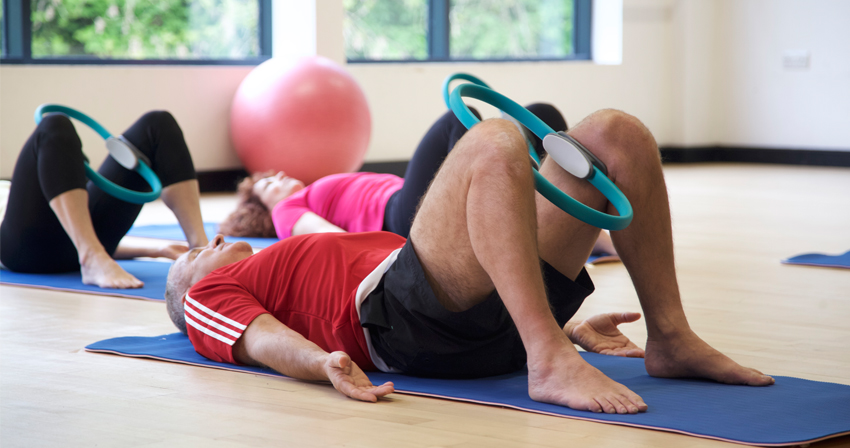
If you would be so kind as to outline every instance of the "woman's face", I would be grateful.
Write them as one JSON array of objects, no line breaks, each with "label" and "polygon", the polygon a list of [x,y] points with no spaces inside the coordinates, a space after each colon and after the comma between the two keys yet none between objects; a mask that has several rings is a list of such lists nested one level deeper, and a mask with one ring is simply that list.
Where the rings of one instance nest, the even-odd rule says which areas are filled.
[{"label": "woman's face", "polygon": [[304,183],[294,178],[285,176],[285,172],[279,172],[275,175],[261,179],[254,184],[252,191],[270,211],[280,201],[301,190],[305,187]]}]

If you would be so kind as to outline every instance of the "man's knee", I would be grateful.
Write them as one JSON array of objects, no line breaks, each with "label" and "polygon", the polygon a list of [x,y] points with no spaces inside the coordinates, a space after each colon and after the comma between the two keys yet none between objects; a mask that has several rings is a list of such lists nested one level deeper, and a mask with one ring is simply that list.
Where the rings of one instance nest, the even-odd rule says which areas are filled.
[{"label": "man's knee", "polygon": [[660,157],[656,142],[648,128],[637,118],[622,111],[611,109],[605,109],[596,112],[573,129],[583,134],[584,138],[590,140],[588,148],[608,165],[629,164],[660,164]]},{"label": "man's knee", "polygon": [[458,148],[473,159],[469,162],[471,168],[486,174],[502,174],[512,177],[526,177],[531,176],[531,164],[530,159],[525,141],[514,124],[506,120],[500,119],[490,119],[482,122],[472,128],[461,141],[465,140],[462,146],[459,141]]}]

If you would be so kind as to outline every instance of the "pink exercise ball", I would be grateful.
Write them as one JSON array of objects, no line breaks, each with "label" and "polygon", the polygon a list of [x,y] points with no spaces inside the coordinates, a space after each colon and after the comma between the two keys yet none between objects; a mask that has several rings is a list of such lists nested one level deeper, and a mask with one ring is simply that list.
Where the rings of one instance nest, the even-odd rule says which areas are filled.
[{"label": "pink exercise ball", "polygon": [[271,59],[259,65],[243,80],[236,93],[231,108],[230,124],[231,140],[247,172],[281,171],[308,184],[326,175],[355,171],[361,166],[369,143],[371,128],[371,117],[364,93],[350,74],[337,64],[325,57],[309,57],[295,61],[279,59]]}]

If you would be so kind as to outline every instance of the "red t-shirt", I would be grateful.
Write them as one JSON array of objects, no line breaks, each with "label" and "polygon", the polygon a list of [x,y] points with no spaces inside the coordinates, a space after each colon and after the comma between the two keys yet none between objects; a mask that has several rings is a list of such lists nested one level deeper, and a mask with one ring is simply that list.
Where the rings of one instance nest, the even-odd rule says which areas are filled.
[{"label": "red t-shirt", "polygon": [[272,210],[271,215],[278,238],[283,239],[291,236],[293,226],[304,213],[313,212],[333,224],[349,232],[361,232],[378,231],[382,229],[386,205],[391,195],[402,188],[404,180],[392,174],[381,174],[360,172],[329,175],[318,180],[298,192],[279,202]]},{"label": "red t-shirt", "polygon": [[215,270],[191,287],[185,298],[184,309],[189,338],[198,353],[212,360],[236,364],[231,347],[251,322],[261,314],[269,313],[290,328],[329,352],[340,350],[346,352],[363,370],[375,370],[359,317],[359,304],[371,290],[364,292],[360,286],[372,272],[406,242],[404,238],[389,232],[370,232],[366,233],[331,233],[302,235],[283,240],[246,259]]}]

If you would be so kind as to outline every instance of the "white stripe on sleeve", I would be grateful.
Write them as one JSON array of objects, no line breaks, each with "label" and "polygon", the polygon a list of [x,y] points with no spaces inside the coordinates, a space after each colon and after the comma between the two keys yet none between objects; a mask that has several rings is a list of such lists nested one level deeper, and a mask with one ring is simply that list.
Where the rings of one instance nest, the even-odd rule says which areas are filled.
[{"label": "white stripe on sleeve", "polygon": [[207,307],[193,299],[187,294],[186,297],[186,301],[193,305],[197,309],[204,312],[210,316],[214,318],[218,319],[232,326],[241,330],[246,330],[246,325],[241,324],[220,314]]},{"label": "white stripe on sleeve", "polygon": [[236,338],[240,337],[242,333],[241,332],[237,332],[218,323],[212,320],[207,318],[196,311],[190,306],[184,306],[184,311],[190,314],[202,322],[207,324],[227,334]]},{"label": "white stripe on sleeve", "polygon": [[204,327],[193,320],[187,315],[185,318],[186,323],[192,326],[198,330],[210,336],[231,346],[235,343],[235,340],[230,339],[223,336],[219,334]]}]

